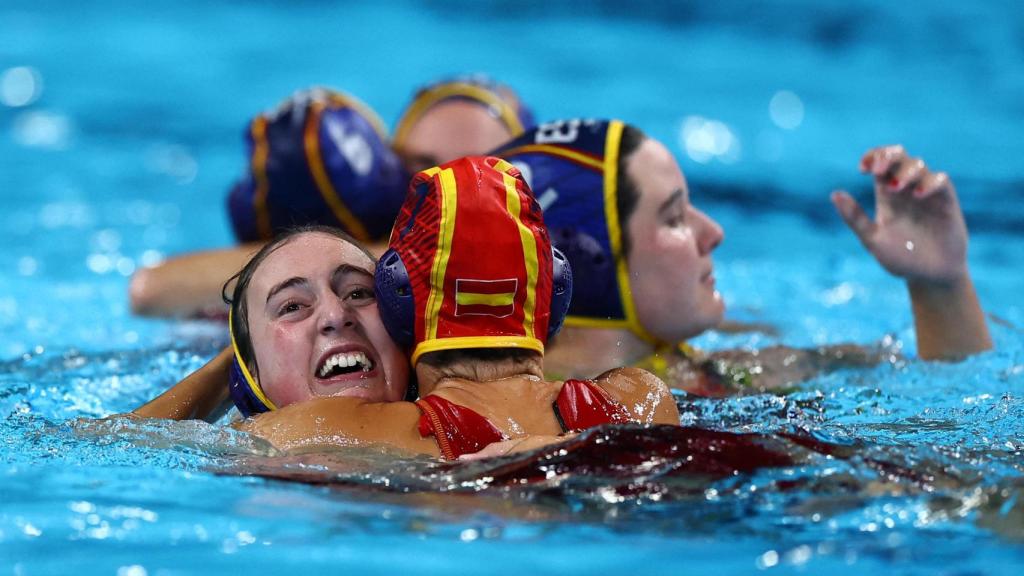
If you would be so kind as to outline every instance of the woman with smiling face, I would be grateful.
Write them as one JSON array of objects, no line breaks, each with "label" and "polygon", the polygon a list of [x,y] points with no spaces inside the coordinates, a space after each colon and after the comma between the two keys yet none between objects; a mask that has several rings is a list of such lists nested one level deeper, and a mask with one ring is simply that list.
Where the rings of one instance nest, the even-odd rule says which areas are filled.
[{"label": "woman with smiling face", "polygon": [[327,227],[305,227],[283,234],[260,250],[238,275],[231,301],[230,326],[233,346],[175,387],[133,413],[139,416],[173,418],[203,417],[214,419],[225,411],[229,395],[245,416],[275,409],[318,397],[339,396],[386,402],[404,399],[409,375],[408,360],[389,336],[381,321],[373,291],[373,272],[376,261],[367,251],[340,230]]},{"label": "woman with smiling face", "polygon": [[[827,368],[877,363],[877,352],[848,344],[803,351],[780,346],[754,351],[726,351],[704,356],[683,342],[721,324],[725,305],[715,286],[712,253],[725,237],[722,227],[690,202],[688,185],[672,153],[662,144],[620,121],[569,120],[541,125],[494,152],[519,167],[537,194],[555,245],[567,255],[578,281],[566,325],[546,357],[549,376],[570,377],[616,366],[636,366],[650,370],[672,386],[706,395],[723,395],[749,386],[759,390],[797,383]],[[871,220],[847,193],[837,192],[832,199],[839,213],[884,268],[907,281],[914,314],[921,359],[959,358],[991,347],[989,333],[966,266],[966,229],[953,186],[945,174],[930,172],[922,161],[910,157],[899,147],[876,148],[865,154],[860,168],[875,177],[877,220]]]}]

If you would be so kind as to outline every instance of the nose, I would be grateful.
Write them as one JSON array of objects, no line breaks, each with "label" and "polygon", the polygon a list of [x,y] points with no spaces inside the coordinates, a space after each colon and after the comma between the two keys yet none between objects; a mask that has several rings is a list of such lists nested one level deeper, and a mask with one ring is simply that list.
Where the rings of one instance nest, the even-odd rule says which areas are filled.
[{"label": "nose", "polygon": [[698,243],[699,248],[702,255],[710,254],[724,239],[724,231],[720,225],[712,218],[698,209],[694,208],[697,217],[699,222]]},{"label": "nose", "polygon": [[356,317],[352,310],[339,298],[330,298],[320,306],[317,328],[321,334],[331,334],[339,331],[345,328],[349,328],[355,325],[356,321]]}]

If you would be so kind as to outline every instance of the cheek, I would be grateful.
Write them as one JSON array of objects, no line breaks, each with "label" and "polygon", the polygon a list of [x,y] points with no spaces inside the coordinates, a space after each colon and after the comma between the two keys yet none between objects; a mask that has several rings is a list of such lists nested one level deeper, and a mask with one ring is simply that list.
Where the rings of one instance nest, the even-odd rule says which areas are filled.
[{"label": "cheek", "polygon": [[307,363],[310,345],[294,331],[281,327],[268,328],[261,340],[263,345],[256,348],[256,355],[259,365],[260,385],[271,400],[280,407],[310,398],[309,388],[306,384]]}]

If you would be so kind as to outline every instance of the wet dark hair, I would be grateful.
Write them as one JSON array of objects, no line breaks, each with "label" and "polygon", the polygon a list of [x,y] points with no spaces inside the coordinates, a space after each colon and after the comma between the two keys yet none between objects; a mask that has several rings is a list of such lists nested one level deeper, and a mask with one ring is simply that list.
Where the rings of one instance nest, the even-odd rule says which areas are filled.
[{"label": "wet dark hair", "polygon": [[[359,249],[376,264],[377,260],[361,243],[339,228],[322,225],[307,225],[287,229],[279,234],[261,248],[246,264],[240,271],[227,280],[222,288],[222,300],[231,307],[231,329],[241,357],[255,380],[259,382],[258,368],[249,330],[248,311],[246,296],[249,285],[257,269],[269,255],[298,236],[309,233],[317,233],[336,237]],[[235,282],[231,297],[226,296],[231,282]]]},{"label": "wet dark hair", "polygon": [[627,173],[627,165],[632,156],[647,137],[641,130],[625,123],[621,137],[617,166],[617,209],[621,239],[621,258],[627,258],[631,247],[631,240],[628,230],[628,223],[637,205],[639,197],[639,191],[637,185]]}]

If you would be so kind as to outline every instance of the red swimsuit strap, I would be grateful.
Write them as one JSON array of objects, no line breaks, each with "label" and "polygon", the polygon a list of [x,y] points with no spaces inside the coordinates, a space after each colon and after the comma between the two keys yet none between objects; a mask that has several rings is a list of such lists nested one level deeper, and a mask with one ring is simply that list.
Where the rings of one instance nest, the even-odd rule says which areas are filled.
[{"label": "red swimsuit strap", "polygon": [[485,418],[471,409],[458,405],[438,396],[429,395],[418,400],[416,404],[422,412],[418,425],[420,437],[434,436],[443,457],[447,460],[455,460],[461,455],[477,452],[489,444],[504,440],[504,435]]},{"label": "red swimsuit strap", "polygon": [[575,380],[571,379],[565,381],[559,395],[553,405],[553,409],[564,431],[579,431],[604,424],[617,423],[627,423],[631,421],[631,417],[625,407],[609,397],[607,393],[590,380]]}]

